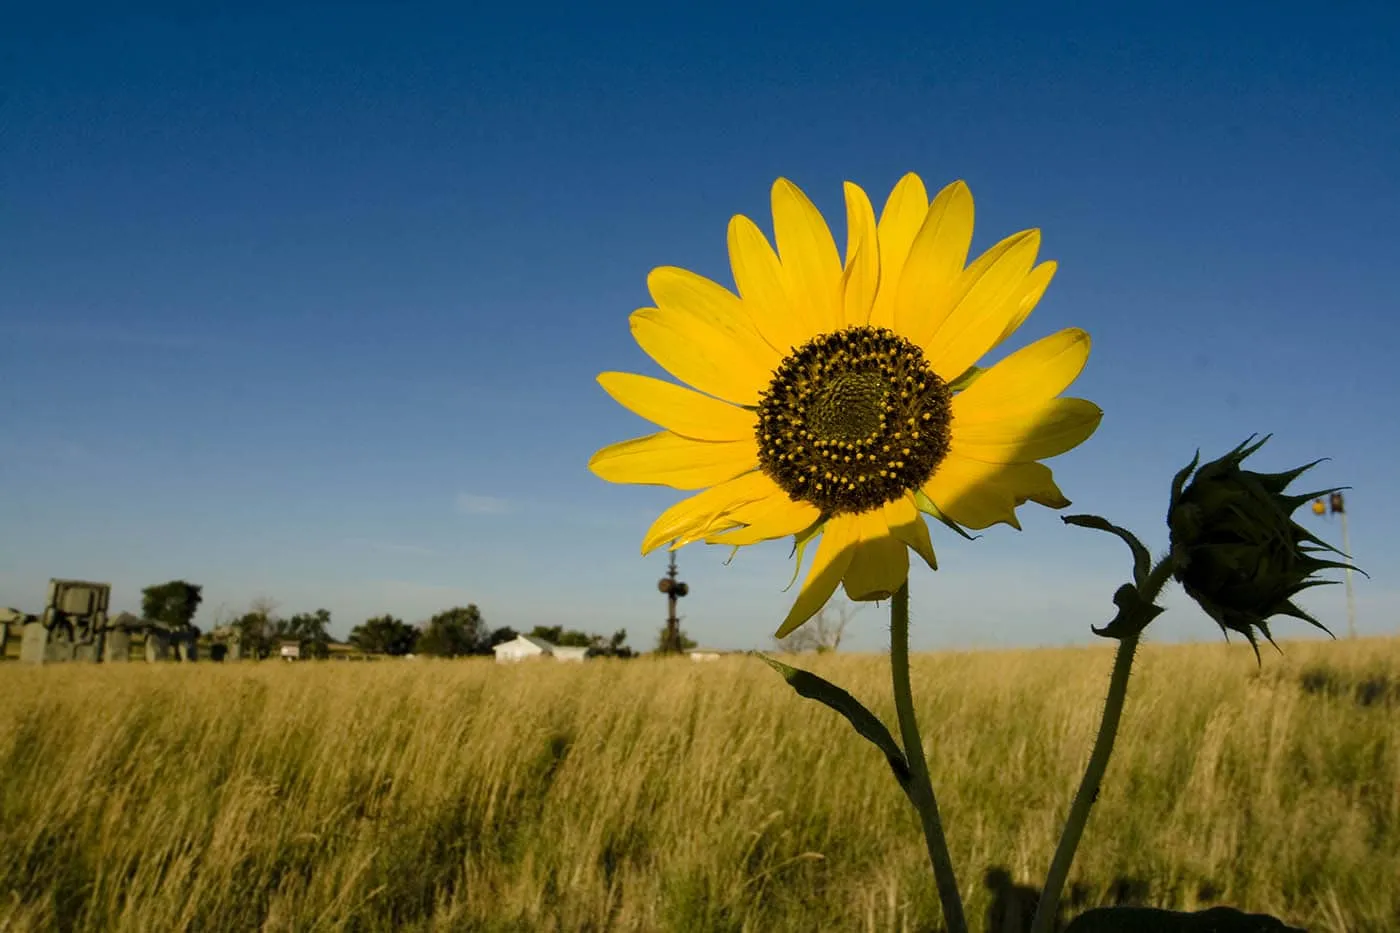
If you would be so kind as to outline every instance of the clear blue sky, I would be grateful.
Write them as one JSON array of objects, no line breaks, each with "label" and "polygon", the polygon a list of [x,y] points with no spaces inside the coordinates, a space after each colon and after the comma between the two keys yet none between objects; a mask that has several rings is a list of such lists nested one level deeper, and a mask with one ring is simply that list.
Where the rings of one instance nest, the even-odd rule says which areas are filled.
[{"label": "clear blue sky", "polygon": [[[649,430],[593,383],[599,370],[657,371],[629,338],[627,314],[648,302],[644,277],[655,265],[680,264],[729,284],[724,225],[737,212],[768,226],[768,187],[781,175],[801,185],[842,230],[841,181],[858,181],[879,204],[899,175],[916,170],[933,188],[963,177],[978,201],[977,249],[1034,225],[1061,271],[1018,342],[1077,325],[1093,333],[1094,355],[1074,390],[1106,410],[1097,436],[1053,465],[1074,509],[1105,514],[1163,546],[1167,482],[1198,446],[1214,456],[1254,432],[1276,432],[1256,462],[1272,470],[1328,455],[1315,485],[1350,484],[1352,550],[1373,578],[1356,580],[1359,630],[1377,635],[1400,627],[1396,405],[1400,400],[1400,6],[1299,4],[1041,5],[796,6],[646,6],[239,4],[219,13],[105,4],[8,10],[0,53],[0,604],[36,610],[50,575],[111,580],[117,608],[137,608],[141,586],[180,577],[205,585],[204,625],[265,595],[289,612],[330,608],[336,634],[381,611],[414,620],[470,600],[495,624],[625,628],[645,648],[664,618],[664,552],[641,559],[637,546],[652,517],[680,493],[602,483],[585,466],[596,447]],[[915,572],[916,647],[1088,642],[1128,564],[1120,544],[1031,507],[1022,533],[998,526],[971,544],[934,530],[943,570]],[[788,544],[777,541],[739,554],[696,545],[680,552],[686,629],[704,644],[763,646],[790,604]],[[1194,609],[1171,612],[1153,625],[1158,641],[1221,637]],[[873,607],[852,628],[853,648],[883,647],[887,625]],[[1345,634],[1341,586],[1318,590],[1307,604]],[[1280,619],[1280,636],[1309,630]]]}]

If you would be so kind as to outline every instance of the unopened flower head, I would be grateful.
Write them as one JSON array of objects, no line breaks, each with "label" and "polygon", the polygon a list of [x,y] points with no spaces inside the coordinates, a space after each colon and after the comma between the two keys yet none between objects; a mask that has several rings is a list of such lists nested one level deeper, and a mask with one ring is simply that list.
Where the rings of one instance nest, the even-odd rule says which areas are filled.
[{"label": "unopened flower head", "polygon": [[1313,498],[1336,490],[1290,495],[1284,489],[1318,461],[1281,473],[1263,474],[1241,469],[1242,461],[1269,440],[1267,436],[1251,446],[1252,437],[1226,455],[1197,469],[1199,455],[1175,477],[1168,517],[1175,578],[1185,590],[1224,630],[1244,633],[1257,653],[1256,629],[1272,642],[1268,618],[1286,614],[1331,632],[1292,600],[1299,592],[1310,587],[1337,582],[1315,578],[1317,572],[1331,568],[1349,568],[1349,564],[1315,556],[1325,552],[1339,553],[1292,520],[1292,512]]}]

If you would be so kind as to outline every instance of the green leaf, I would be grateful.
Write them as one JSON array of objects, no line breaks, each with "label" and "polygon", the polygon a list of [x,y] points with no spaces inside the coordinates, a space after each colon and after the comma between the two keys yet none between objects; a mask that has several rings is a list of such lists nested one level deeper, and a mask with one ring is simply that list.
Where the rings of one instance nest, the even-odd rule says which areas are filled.
[{"label": "green leaf", "polygon": [[1128,530],[1110,523],[1104,518],[1094,515],[1078,515],[1062,516],[1062,521],[1067,524],[1104,531],[1116,535],[1126,543],[1132,552],[1134,565],[1133,579],[1139,587],[1144,586],[1151,571],[1151,556],[1146,547]]},{"label": "green leaf", "polygon": [[910,789],[911,772],[906,757],[884,724],[871,712],[849,693],[817,675],[784,664],[759,652],[751,652],[759,657],[782,676],[799,695],[819,702],[844,716],[859,734],[875,745],[885,756],[900,786],[908,793]]},{"label": "green leaf", "polygon": [[1114,619],[1102,628],[1091,626],[1091,630],[1098,636],[1121,639],[1128,636],[1139,634],[1163,609],[1144,599],[1137,587],[1131,584],[1122,584],[1114,594],[1113,601],[1119,610]]}]

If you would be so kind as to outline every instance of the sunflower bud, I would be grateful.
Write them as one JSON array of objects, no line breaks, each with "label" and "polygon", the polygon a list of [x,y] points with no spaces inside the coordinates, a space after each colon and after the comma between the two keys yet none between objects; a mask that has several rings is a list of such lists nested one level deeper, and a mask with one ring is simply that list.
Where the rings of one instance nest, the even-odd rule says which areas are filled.
[{"label": "sunflower bud", "polygon": [[1269,440],[1268,436],[1251,447],[1252,438],[1219,459],[1198,468],[1199,455],[1174,479],[1168,519],[1175,579],[1228,636],[1230,629],[1246,635],[1258,656],[1255,628],[1273,643],[1267,620],[1276,614],[1299,618],[1331,634],[1330,630],[1292,602],[1297,593],[1310,587],[1338,582],[1312,578],[1319,570],[1350,568],[1349,564],[1314,556],[1324,552],[1340,553],[1291,520],[1292,513],[1300,506],[1335,489],[1290,496],[1283,491],[1296,478],[1321,460],[1283,473],[1263,474],[1240,469],[1242,461]]}]

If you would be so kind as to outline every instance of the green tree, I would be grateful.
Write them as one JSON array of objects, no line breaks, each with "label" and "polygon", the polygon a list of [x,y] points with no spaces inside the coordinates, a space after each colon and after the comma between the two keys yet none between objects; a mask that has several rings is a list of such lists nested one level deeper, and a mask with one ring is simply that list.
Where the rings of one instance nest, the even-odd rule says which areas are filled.
[{"label": "green tree", "polygon": [[511,641],[519,637],[517,632],[513,628],[507,627],[503,627],[495,629],[491,632],[487,641],[483,648],[483,653],[490,653],[495,646]]},{"label": "green tree", "polygon": [[697,643],[693,640],[682,630],[677,627],[674,640],[669,627],[664,627],[659,631],[656,651],[663,654],[670,653],[680,653],[696,647]]},{"label": "green tree", "polygon": [[[606,656],[631,657],[634,651],[625,645],[627,635],[625,629],[619,631],[609,638],[579,630],[567,629],[560,625],[554,626],[535,626],[528,635],[562,647],[588,647],[590,656]],[[499,644],[493,632],[491,645]],[[513,631],[509,637],[514,637]]]},{"label": "green tree", "polygon": [[552,644],[559,644],[559,640],[563,634],[563,630],[562,626],[547,626],[537,625],[528,633],[530,637],[541,639]]},{"label": "green tree", "polygon": [[634,656],[634,651],[626,645],[627,633],[625,629],[620,629],[607,639],[597,635],[592,636],[593,640],[589,652],[590,656],[605,657],[630,658]]},{"label": "green tree", "polygon": [[280,641],[297,641],[302,655],[322,659],[328,657],[330,640],[328,629],[331,619],[331,613],[325,609],[319,609],[312,613],[296,614],[289,618],[276,620],[274,627],[274,637]]},{"label": "green tree", "polygon": [[465,607],[456,607],[437,614],[431,618],[424,628],[418,643],[418,651],[423,654],[445,657],[456,657],[479,653],[482,645],[489,642],[488,630],[477,605],[471,604]]},{"label": "green tree", "polygon": [[278,620],[275,603],[267,599],[259,599],[254,601],[247,612],[230,623],[230,627],[237,632],[244,657],[252,659],[266,658],[271,654],[276,635]]},{"label": "green tree", "polygon": [[145,618],[163,623],[174,631],[185,630],[193,628],[193,619],[202,600],[202,587],[181,580],[146,587],[142,592],[142,613]]},{"label": "green tree", "polygon": [[399,656],[406,655],[414,652],[419,636],[418,630],[412,626],[393,616],[387,614],[372,618],[354,628],[350,633],[349,642],[363,652]]}]

